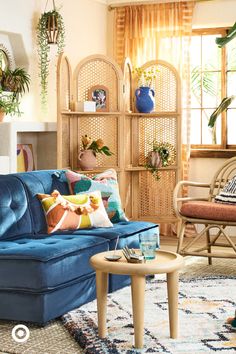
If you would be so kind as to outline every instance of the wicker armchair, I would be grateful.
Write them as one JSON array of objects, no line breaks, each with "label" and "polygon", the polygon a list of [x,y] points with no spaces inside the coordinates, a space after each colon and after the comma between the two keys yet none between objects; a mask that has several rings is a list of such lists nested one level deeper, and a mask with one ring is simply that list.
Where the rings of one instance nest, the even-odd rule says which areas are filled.
[{"label": "wicker armchair", "polygon": [[[177,253],[184,255],[202,256],[207,257],[209,264],[212,264],[212,257],[227,258],[236,258],[236,246],[226,231],[226,226],[236,226],[236,204],[224,204],[215,202],[215,198],[220,192],[226,184],[236,173],[236,157],[227,160],[215,174],[210,184],[204,183],[199,183],[187,181],[180,181],[175,188],[173,197],[175,214],[180,218],[180,226],[178,232],[178,240]],[[200,198],[191,196],[183,197],[183,188],[208,188],[208,196]],[[192,239],[185,244],[184,239],[185,229],[188,224],[194,225],[198,231],[194,234]],[[229,248],[227,251],[215,248],[220,246]],[[198,246],[203,237],[206,244]]]}]

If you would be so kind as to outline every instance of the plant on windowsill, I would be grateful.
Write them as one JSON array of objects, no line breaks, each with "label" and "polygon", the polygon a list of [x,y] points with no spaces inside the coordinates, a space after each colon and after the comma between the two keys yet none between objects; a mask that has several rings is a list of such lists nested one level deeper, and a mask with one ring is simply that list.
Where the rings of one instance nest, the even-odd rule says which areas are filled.
[{"label": "plant on windowsill", "polygon": [[83,136],[82,137],[82,145],[83,149],[80,152],[78,156],[78,163],[82,170],[92,170],[96,165],[96,154],[99,153],[109,156],[113,155],[108,146],[106,146],[101,138],[94,140],[86,135],[85,135]]},{"label": "plant on windowsill", "polygon": [[58,10],[56,9],[54,0],[53,1],[53,10],[48,12],[44,12],[41,16],[38,23],[36,31],[37,36],[37,40],[39,61],[39,73],[41,88],[41,100],[42,108],[46,111],[47,103],[47,94],[49,69],[49,65],[50,59],[49,60],[50,44],[57,45],[57,54],[62,53],[65,45],[65,31],[64,22],[62,17]]},{"label": "plant on windowsill", "polygon": [[16,115],[20,116],[22,112],[20,112],[20,99],[23,94],[27,91],[29,91],[30,77],[28,73],[26,72],[24,68],[17,68],[13,70],[8,68],[5,70],[0,69],[0,116],[2,121],[5,114]]},{"label": "plant on windowsill", "polygon": [[176,151],[173,145],[169,143],[164,143],[160,142],[160,143],[155,140],[153,140],[152,145],[152,149],[148,154],[147,158],[146,159],[146,163],[144,166],[146,169],[150,171],[155,179],[157,180],[161,179],[160,178],[158,167],[165,167],[171,165],[175,161],[176,155]]},{"label": "plant on windowsill", "polygon": [[214,129],[215,127],[216,121],[218,116],[227,109],[232,102],[236,97],[236,96],[232,95],[233,96],[226,97],[222,100],[220,104],[212,114],[210,117],[208,124],[209,127]]}]

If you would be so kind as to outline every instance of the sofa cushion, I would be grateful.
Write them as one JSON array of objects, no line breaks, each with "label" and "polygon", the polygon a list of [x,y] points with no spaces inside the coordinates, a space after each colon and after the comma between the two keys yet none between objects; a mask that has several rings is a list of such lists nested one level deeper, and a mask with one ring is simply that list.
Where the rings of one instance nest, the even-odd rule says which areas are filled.
[{"label": "sofa cushion", "polygon": [[199,219],[215,220],[219,221],[236,221],[236,206],[234,205],[223,204],[211,202],[203,201],[191,201],[183,204],[180,210],[181,215],[188,217]]},{"label": "sofa cushion", "polygon": [[102,228],[81,230],[70,231],[74,235],[81,235],[85,236],[95,235],[96,237],[100,237],[109,240],[109,249],[113,250],[115,246],[118,235],[119,237],[119,242],[117,247],[120,249],[127,245],[131,248],[139,248],[139,234],[142,233],[147,235],[155,233],[158,233],[158,225],[150,222],[136,221],[123,221],[118,223],[113,224],[113,228]]},{"label": "sofa cushion", "polygon": [[101,192],[105,208],[110,219],[114,223],[125,220],[127,219],[121,205],[121,201],[120,197],[116,171],[114,169],[110,169],[96,175],[91,178],[85,175],[81,174],[71,171],[66,171],[65,174],[72,194],[75,194],[83,192],[91,192],[97,190]]},{"label": "sofa cushion", "polygon": [[27,197],[22,183],[12,175],[0,175],[0,240],[15,238],[25,234],[32,234],[32,225],[30,213],[28,208]]},{"label": "sofa cushion", "polygon": [[89,264],[89,258],[96,253],[108,250],[108,243],[105,239],[92,236],[57,235],[50,237],[46,234],[36,239],[28,238],[24,238],[12,241],[0,241],[0,288],[9,290],[18,289],[30,291],[45,291],[49,289],[54,289],[80,277],[94,273]]},{"label": "sofa cushion", "polygon": [[56,189],[50,194],[38,194],[37,196],[41,201],[46,217],[48,228],[48,233],[52,233],[61,230],[71,230],[94,227],[111,227],[113,226],[109,219],[104,207],[102,200],[100,191],[89,193],[65,196],[61,195]]},{"label": "sofa cushion", "polygon": [[70,194],[67,181],[63,177],[61,174],[62,171],[56,170],[49,170],[47,171],[35,171],[23,173],[19,173],[12,175],[14,176],[23,183],[27,193],[28,199],[28,204],[30,209],[32,220],[32,225],[34,233],[41,233],[47,231],[47,226],[45,216],[40,202],[37,197],[37,193],[50,194],[56,188],[60,193],[65,195]]}]

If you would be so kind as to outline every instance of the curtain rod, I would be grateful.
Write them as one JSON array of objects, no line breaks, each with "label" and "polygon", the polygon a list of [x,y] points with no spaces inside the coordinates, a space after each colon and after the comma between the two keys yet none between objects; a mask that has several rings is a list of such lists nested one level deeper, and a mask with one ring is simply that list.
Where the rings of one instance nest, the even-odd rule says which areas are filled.
[{"label": "curtain rod", "polygon": [[[108,8],[109,11],[114,10],[116,8],[124,6],[128,6],[144,4],[151,5],[161,3],[163,2],[158,2],[155,0],[151,1],[143,1],[131,2],[133,3],[126,1],[128,2],[113,4],[115,5],[109,5]],[[213,1],[215,0],[180,0],[180,2],[182,1],[193,2],[195,1],[197,3],[202,2],[206,2]],[[168,2],[174,2],[177,0],[168,0]]]}]

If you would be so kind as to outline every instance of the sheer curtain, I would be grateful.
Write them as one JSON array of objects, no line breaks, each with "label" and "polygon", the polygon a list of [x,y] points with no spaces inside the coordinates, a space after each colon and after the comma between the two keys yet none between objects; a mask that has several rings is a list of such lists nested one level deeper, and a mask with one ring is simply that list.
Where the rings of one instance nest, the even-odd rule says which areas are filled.
[{"label": "sheer curtain", "polygon": [[114,55],[117,62],[121,65],[125,57],[130,57],[133,66],[137,67],[150,60],[164,60],[175,66],[179,73],[181,78],[182,90],[182,107],[184,107],[182,111],[182,178],[187,180],[188,174],[188,166],[190,151],[190,62],[189,51],[191,39],[193,10],[195,5],[195,1],[179,1],[173,2],[168,2],[149,5],[134,5],[115,8],[115,42]]}]

